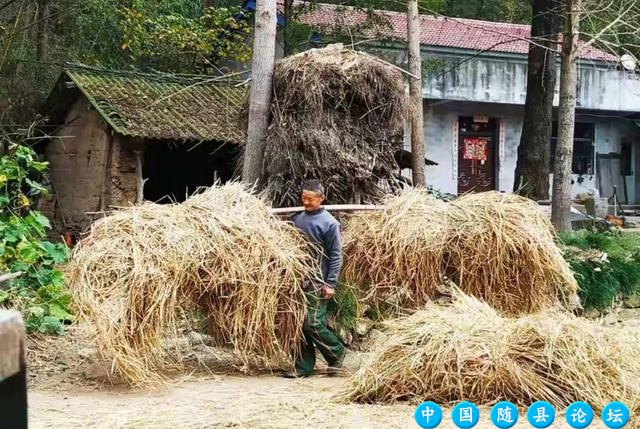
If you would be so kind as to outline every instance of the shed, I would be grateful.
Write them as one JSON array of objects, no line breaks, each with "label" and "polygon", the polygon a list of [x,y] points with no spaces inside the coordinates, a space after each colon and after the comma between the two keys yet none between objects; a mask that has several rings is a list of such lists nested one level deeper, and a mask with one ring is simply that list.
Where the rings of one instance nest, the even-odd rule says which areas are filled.
[{"label": "shed", "polygon": [[246,134],[239,128],[239,114],[246,92],[245,85],[216,77],[168,75],[106,70],[68,64],[63,70],[42,111],[48,117],[49,137],[40,149],[50,164],[52,195],[40,209],[54,221],[56,231],[69,230],[77,232],[86,228],[97,214],[115,206],[126,206],[148,200],[156,202],[180,202],[200,187],[212,185],[215,180],[225,181],[232,178],[238,153]]}]

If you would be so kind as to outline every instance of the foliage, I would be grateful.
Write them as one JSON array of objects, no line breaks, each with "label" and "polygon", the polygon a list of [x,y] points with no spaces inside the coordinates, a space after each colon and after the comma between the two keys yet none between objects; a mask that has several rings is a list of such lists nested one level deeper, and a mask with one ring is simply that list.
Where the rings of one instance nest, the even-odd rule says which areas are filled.
[{"label": "foliage", "polygon": [[[153,15],[140,8],[125,8],[122,12],[123,49],[128,51],[132,57],[147,64],[152,64],[167,71],[192,72],[196,68],[203,72],[213,53],[215,57],[247,62],[250,58],[250,48],[244,39],[248,26],[244,23],[234,21],[233,15],[237,10],[223,8],[219,9],[207,8],[203,15],[192,18],[175,14]],[[219,36],[226,31],[224,38]]]},{"label": "foliage", "polygon": [[8,151],[0,160],[0,272],[23,272],[22,276],[12,281],[10,288],[0,290],[0,305],[17,307],[24,312],[28,329],[50,333],[60,333],[63,323],[74,319],[70,309],[70,296],[65,292],[63,276],[56,266],[66,260],[69,252],[65,245],[52,243],[45,240],[47,230],[51,227],[47,218],[32,208],[34,204],[40,196],[46,195],[47,190],[39,182],[42,177],[42,173],[47,167],[47,163],[38,161],[33,150],[26,146],[15,144],[5,146]]},{"label": "foliage", "polygon": [[[530,22],[531,9],[530,3],[525,0],[468,0],[464,1],[452,0],[419,0],[419,9],[421,14],[443,15],[450,17],[477,19],[518,23],[526,23]],[[341,4],[358,6],[368,8],[388,10],[393,10],[401,12],[406,12],[406,2],[398,0],[352,0],[349,2],[340,2]]]},{"label": "foliage", "polygon": [[356,288],[350,285],[343,283],[337,285],[335,294],[333,299],[328,301],[327,310],[327,314],[332,317],[335,322],[335,325],[343,327],[347,329],[355,329],[357,321],[360,316],[360,310],[359,299]]},{"label": "foliage", "polygon": [[611,306],[618,297],[640,294],[640,235],[631,233],[607,232],[597,232],[585,230],[561,235],[561,240],[565,250],[566,258],[572,269],[580,286],[581,299],[585,308],[603,309]]}]

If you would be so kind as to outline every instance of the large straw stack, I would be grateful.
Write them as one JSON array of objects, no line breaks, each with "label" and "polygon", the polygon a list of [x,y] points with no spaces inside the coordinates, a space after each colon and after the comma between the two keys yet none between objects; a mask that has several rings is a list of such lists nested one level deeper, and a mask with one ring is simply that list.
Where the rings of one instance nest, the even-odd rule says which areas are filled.
[{"label": "large straw stack", "polygon": [[572,272],[555,242],[554,229],[548,218],[535,201],[513,194],[503,194],[496,192],[466,194],[450,203],[447,213],[447,275],[467,293],[485,300],[494,307],[510,315],[533,312],[554,305],[559,297],[567,307],[572,305],[571,300],[576,298],[578,287]]},{"label": "large straw stack", "polygon": [[313,262],[308,257],[304,240],[292,226],[273,217],[260,199],[251,195],[238,184],[212,188],[180,204],[168,205],[147,204],[122,210],[95,223],[89,235],[76,246],[68,272],[71,293],[82,314],[96,330],[95,340],[103,355],[113,360],[114,369],[132,384],[159,380],[168,362],[161,344],[165,336],[175,334],[178,308],[204,308],[211,334],[221,344],[230,344],[242,355],[256,354],[265,360],[281,362],[284,352],[298,350],[304,305],[301,282],[313,269]]},{"label": "large straw stack", "polygon": [[453,306],[445,306],[433,304],[407,318],[390,321],[386,324],[386,333],[375,344],[371,358],[349,379],[341,396],[350,401],[383,403],[432,401],[442,404],[451,404],[463,400],[489,405],[505,399],[526,407],[537,400],[545,400],[561,409],[576,401],[586,401],[597,411],[613,400],[623,401],[638,416],[640,401],[640,344],[637,339],[620,331],[614,331],[566,313],[552,312],[526,316],[518,319],[503,318],[487,304],[456,291]]},{"label": "large straw stack", "polygon": [[577,284],[569,267],[554,241],[553,227],[545,215],[533,201],[514,195],[491,192],[467,195],[449,203],[438,201],[423,190],[412,190],[389,198],[382,212],[356,215],[349,221],[344,240],[345,259],[344,278],[346,282],[357,286],[362,290],[368,303],[375,306],[419,308],[438,295],[440,288],[450,280],[461,287],[465,292],[485,300],[502,312],[511,315],[534,312],[557,304],[559,300],[568,308],[572,308],[577,298]]},{"label": "large straw stack", "polygon": [[271,111],[272,120],[268,131],[264,166],[267,178],[267,190],[275,206],[293,206],[299,204],[299,189],[306,177],[313,177],[321,180],[327,189],[327,201],[332,204],[349,203],[359,199],[364,203],[375,200],[383,195],[382,183],[394,183],[398,168],[393,154],[402,147],[402,131],[408,103],[401,71],[396,67],[366,53],[344,49],[339,44],[322,49],[315,49],[282,59],[276,64],[273,79],[274,96]]},{"label": "large straw stack", "polygon": [[438,288],[443,282],[443,264],[447,231],[446,214],[448,208],[447,204],[430,196],[426,190],[417,189],[410,192],[405,192],[399,197],[392,197],[387,199],[384,211],[355,215],[349,220],[344,236],[344,257],[343,278],[361,292],[363,302],[377,306],[386,307],[399,305],[413,308],[422,306],[438,294]]}]

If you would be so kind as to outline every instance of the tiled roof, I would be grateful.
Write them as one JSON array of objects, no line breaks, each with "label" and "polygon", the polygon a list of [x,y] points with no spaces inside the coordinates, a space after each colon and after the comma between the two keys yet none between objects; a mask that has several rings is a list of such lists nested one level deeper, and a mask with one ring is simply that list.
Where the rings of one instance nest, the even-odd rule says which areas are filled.
[{"label": "tiled roof", "polygon": [[92,105],[113,128],[117,132],[124,135],[144,138],[183,141],[194,140],[214,140],[241,143],[244,139],[244,132],[239,128],[238,120],[246,89],[218,81],[208,77],[182,77],[103,70],[85,67],[69,66],[63,70],[67,76],[88,99]]},{"label": "tiled roof", "polygon": [[[530,26],[524,25],[455,18],[438,17],[420,14],[420,40],[422,45],[438,47],[445,47],[481,51],[501,52],[527,55],[529,50]],[[351,28],[362,27],[370,16],[366,11],[348,7],[325,4],[321,4],[302,14],[299,19],[301,23],[315,27],[321,32],[329,33],[337,26]],[[363,35],[367,37],[407,41],[407,23],[406,14],[389,11],[376,11],[375,16],[382,17],[371,26],[367,25]],[[617,61],[617,57],[590,46],[582,49],[580,57],[588,60]]]}]

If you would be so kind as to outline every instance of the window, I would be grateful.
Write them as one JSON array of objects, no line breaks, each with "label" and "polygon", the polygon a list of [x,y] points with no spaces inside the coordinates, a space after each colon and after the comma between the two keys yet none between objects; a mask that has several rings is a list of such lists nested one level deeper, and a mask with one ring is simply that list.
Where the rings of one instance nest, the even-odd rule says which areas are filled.
[{"label": "window", "polygon": [[[594,124],[590,123],[576,123],[574,133],[573,153],[572,164],[572,173],[577,174],[594,175],[594,160],[595,140]],[[551,166],[553,166],[555,161],[555,152],[557,143],[558,131],[557,122],[553,122],[552,127],[551,150]]]}]

